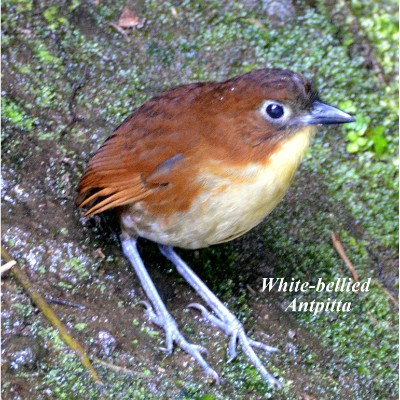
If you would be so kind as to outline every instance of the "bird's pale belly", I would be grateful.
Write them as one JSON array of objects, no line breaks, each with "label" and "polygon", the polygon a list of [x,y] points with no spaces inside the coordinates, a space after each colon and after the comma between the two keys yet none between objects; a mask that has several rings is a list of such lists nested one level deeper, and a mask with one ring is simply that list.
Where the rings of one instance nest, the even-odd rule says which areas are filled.
[{"label": "bird's pale belly", "polygon": [[122,216],[122,222],[125,228],[134,230],[138,235],[159,243],[184,248],[200,248],[230,240],[243,234],[261,222],[277,205],[281,200],[289,187],[295,173],[315,131],[315,127],[307,127],[284,142],[281,147],[271,155],[266,163],[251,163],[244,168],[228,167],[219,170],[217,166],[201,172],[197,178],[208,189],[193,202],[189,210],[166,217],[150,218],[140,208],[140,203],[136,208],[136,212]]}]

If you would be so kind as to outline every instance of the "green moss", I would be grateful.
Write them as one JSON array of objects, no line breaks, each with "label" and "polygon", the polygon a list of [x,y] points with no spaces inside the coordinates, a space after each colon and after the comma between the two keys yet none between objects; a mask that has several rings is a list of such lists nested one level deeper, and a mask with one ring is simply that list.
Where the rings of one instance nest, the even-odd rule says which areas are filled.
[{"label": "green moss", "polygon": [[369,39],[373,45],[372,47],[374,54],[378,59],[379,63],[383,66],[386,73],[393,73],[395,69],[395,61],[398,57],[398,47],[392,44],[398,42],[398,18],[397,14],[393,12],[393,7],[396,3],[392,0],[378,4],[373,3],[363,0],[352,0],[351,3],[352,8],[359,21],[364,33]]},{"label": "green moss", "polygon": [[81,331],[86,330],[84,329],[88,326],[87,325],[86,323],[78,323],[74,325],[74,327],[77,331]]},{"label": "green moss", "polygon": [[47,22],[53,22],[58,14],[59,12],[59,7],[57,6],[51,6],[44,11],[43,15]]},{"label": "green moss", "polygon": [[118,374],[109,369],[105,369],[96,365],[95,366],[100,375],[103,382],[104,386],[93,385],[90,376],[80,363],[75,354],[70,352],[55,330],[51,328],[42,328],[36,323],[37,334],[46,342],[51,342],[51,351],[53,359],[51,363],[41,366],[38,372],[42,379],[40,383],[35,385],[35,390],[42,390],[51,391],[51,396],[60,399],[90,399],[101,398],[102,393],[107,393],[107,399],[120,399],[121,397],[129,399],[155,399],[154,395],[145,389],[143,383],[138,377]]},{"label": "green moss", "polygon": [[67,261],[66,262],[65,264],[67,268],[71,268],[72,270],[77,272],[81,275],[87,276],[87,271],[85,267],[77,257],[73,257],[73,258]]},{"label": "green moss", "polygon": [[18,126],[22,128],[27,130],[32,129],[34,122],[35,124],[35,119],[31,118],[20,106],[13,101],[3,98],[1,103],[2,107],[2,117],[7,121],[9,121]]},{"label": "green moss", "polygon": [[41,44],[40,43],[38,47],[36,50],[36,55],[38,58],[39,62],[41,62],[47,64],[59,64],[61,60],[57,57],[51,54],[47,48],[46,48]]}]

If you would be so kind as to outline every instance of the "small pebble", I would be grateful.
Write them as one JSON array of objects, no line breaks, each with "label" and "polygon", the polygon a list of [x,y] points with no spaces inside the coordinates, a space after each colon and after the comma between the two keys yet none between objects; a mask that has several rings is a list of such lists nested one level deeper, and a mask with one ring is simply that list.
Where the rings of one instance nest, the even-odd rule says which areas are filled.
[{"label": "small pebble", "polygon": [[101,355],[107,357],[109,357],[115,349],[117,344],[117,340],[107,331],[99,331],[98,336],[98,344],[100,348]]}]

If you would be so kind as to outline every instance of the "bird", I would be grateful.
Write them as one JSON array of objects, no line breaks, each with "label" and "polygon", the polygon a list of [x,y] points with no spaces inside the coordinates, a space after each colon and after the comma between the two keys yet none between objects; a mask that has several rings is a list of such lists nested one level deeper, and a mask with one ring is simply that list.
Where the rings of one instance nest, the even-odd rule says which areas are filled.
[{"label": "bird", "polygon": [[208,378],[218,383],[219,375],[206,360],[207,349],[197,344],[190,343],[180,331],[177,323],[164,304],[142,260],[137,247],[137,238],[145,238],[158,244],[159,249],[203,300],[205,304],[195,303],[188,305],[200,311],[205,320],[223,330],[229,339],[227,350],[230,361],[236,356],[238,346],[270,386],[281,387],[280,381],[267,370],[256,351],[272,353],[278,349],[248,337],[243,325],[178,254],[173,248],[199,249],[229,241],[241,236],[263,221],[280,202],[288,189],[318,125],[341,124],[355,122],[353,116],[322,101],[314,85],[301,74],[286,69],[265,68],[254,70],[220,82],[201,82],[185,84],[168,90],[152,98],[135,110],[118,126],[91,158],[77,188],[76,206],[86,209],[85,218],[112,209],[118,218],[121,230],[120,236],[123,252],[132,265],[149,300],[144,302],[148,318],[165,331],[165,350],[171,354],[176,345],[187,352],[201,367]]}]

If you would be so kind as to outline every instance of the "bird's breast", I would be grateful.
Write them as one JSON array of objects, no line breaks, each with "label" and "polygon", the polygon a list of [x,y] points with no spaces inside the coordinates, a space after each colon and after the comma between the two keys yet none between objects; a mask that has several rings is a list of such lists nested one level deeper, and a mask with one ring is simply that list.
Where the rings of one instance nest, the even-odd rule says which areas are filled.
[{"label": "bird's breast", "polygon": [[134,220],[129,214],[125,217],[124,226],[133,225],[138,234],[151,240],[168,245],[186,248],[199,248],[231,240],[243,234],[261,222],[279,203],[289,187],[295,173],[314,133],[316,128],[308,127],[284,140],[264,162],[250,163],[243,166],[227,165],[226,161],[217,161],[201,169],[195,179],[203,188],[188,210],[157,218],[144,216],[144,221]]}]

